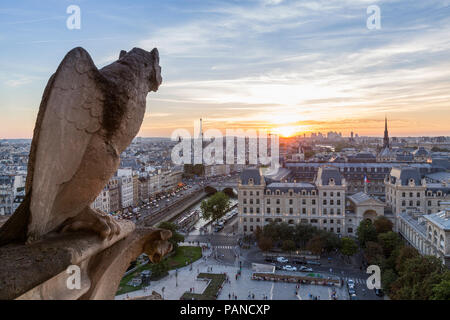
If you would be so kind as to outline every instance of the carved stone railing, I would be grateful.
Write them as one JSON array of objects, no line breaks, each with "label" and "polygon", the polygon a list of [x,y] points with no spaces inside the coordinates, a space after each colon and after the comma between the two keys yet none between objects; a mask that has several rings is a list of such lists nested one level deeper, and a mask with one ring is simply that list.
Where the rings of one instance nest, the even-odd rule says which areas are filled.
[{"label": "carved stone railing", "polygon": [[[50,234],[40,241],[29,245],[10,244],[0,247],[0,299],[31,299],[35,300],[46,299],[113,299],[123,275],[131,262],[141,254],[146,253],[152,262],[157,262],[173,248],[167,240],[171,237],[171,231],[147,227],[136,227],[131,221],[118,221],[121,228],[120,233],[111,239],[102,241],[97,235],[85,232]],[[68,285],[75,273],[70,272],[76,268],[79,272],[79,288]]]}]

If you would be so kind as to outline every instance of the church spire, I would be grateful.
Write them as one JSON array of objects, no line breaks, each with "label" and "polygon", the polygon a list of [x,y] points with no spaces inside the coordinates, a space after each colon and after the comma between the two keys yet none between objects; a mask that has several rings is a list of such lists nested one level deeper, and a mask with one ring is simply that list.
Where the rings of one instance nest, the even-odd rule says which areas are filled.
[{"label": "church spire", "polygon": [[385,116],[385,127],[383,143],[383,148],[388,148],[390,147],[389,143],[389,139],[387,123],[387,116]]}]

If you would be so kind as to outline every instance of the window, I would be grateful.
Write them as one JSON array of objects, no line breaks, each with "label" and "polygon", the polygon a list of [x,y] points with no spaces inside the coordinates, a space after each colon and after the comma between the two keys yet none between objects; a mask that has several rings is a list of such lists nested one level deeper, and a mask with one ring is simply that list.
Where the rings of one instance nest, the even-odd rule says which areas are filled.
[{"label": "window", "polygon": [[250,213],[253,214],[253,207],[250,207]]},{"label": "window", "polygon": [[337,233],[340,233],[340,228],[337,228]]},{"label": "window", "polygon": [[[341,214],[341,210],[339,207],[337,210],[337,215],[340,215]],[[350,219],[350,221],[351,221],[351,220]]]},{"label": "window", "polygon": [[289,208],[289,214],[291,214],[292,216],[293,212],[293,208]]},{"label": "window", "polygon": [[420,206],[420,201],[417,201],[416,204],[418,206]]},{"label": "window", "polygon": [[269,215],[271,213],[270,208],[271,207],[267,207],[266,213],[267,212]]},{"label": "window", "polygon": [[333,197],[334,195],[334,193],[332,192],[330,192],[330,196]]},{"label": "window", "polygon": [[247,226],[244,226],[243,228],[244,232],[247,232]]},{"label": "window", "polygon": [[243,218],[243,221],[246,222],[247,222],[247,218]]},{"label": "window", "polygon": [[326,224],[327,222],[326,218],[325,220],[324,218],[323,223]]},{"label": "window", "polygon": [[293,203],[293,199],[289,199],[289,205],[292,205]]},{"label": "window", "polygon": [[302,214],[306,214],[306,208],[302,208]]},{"label": "window", "polygon": [[253,222],[253,218],[250,218],[250,222]]},{"label": "window", "polygon": [[337,205],[341,205],[341,200],[337,200]]},{"label": "window", "polygon": [[334,200],[330,200],[330,205],[334,205]]},{"label": "window", "polygon": [[250,196],[253,196],[253,191],[250,191]]},{"label": "window", "polygon": [[247,199],[245,197],[243,200],[243,204],[247,204]]},{"label": "window", "polygon": [[302,199],[302,205],[306,205],[306,199]]},{"label": "window", "polygon": [[312,214],[315,215],[316,213],[316,208],[312,208]]},{"label": "window", "polygon": [[244,207],[243,209],[243,213],[246,214],[247,212],[247,207]]},{"label": "window", "polygon": [[259,214],[260,213],[260,209],[258,206],[256,209],[256,213]]},{"label": "window", "polygon": [[256,191],[256,196],[259,196],[259,191]]},{"label": "window", "polygon": [[325,192],[323,192],[323,196],[326,197],[327,195],[327,193]]},{"label": "window", "polygon": [[323,215],[327,215],[327,210],[325,207],[323,210]]},{"label": "window", "polygon": [[254,230],[253,225],[251,225],[250,228],[250,232],[253,232]]},{"label": "window", "polygon": [[280,199],[276,199],[276,204],[280,204]]},{"label": "window", "polygon": [[270,199],[267,199],[267,204],[271,205],[270,204]]},{"label": "window", "polygon": [[323,205],[327,205],[327,200],[325,198],[323,201]]},{"label": "window", "polygon": [[276,213],[279,214],[280,214],[280,208],[276,208]]},{"label": "window", "polygon": [[353,228],[348,228],[348,233],[353,233]]},{"label": "window", "polygon": [[420,197],[420,193],[418,191],[417,196],[418,197]]},{"label": "window", "polygon": [[316,204],[316,200],[314,199],[312,199],[312,205],[315,205]]},{"label": "window", "polygon": [[250,204],[253,204],[253,199],[248,200],[250,201]]}]

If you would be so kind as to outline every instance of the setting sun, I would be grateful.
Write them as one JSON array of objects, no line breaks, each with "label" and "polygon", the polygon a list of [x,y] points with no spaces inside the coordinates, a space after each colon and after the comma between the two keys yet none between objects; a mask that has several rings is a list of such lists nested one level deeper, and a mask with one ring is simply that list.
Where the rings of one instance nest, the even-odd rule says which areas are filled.
[{"label": "setting sun", "polygon": [[299,128],[297,127],[289,126],[287,126],[283,127],[274,128],[272,132],[286,138],[291,137],[299,133]]}]

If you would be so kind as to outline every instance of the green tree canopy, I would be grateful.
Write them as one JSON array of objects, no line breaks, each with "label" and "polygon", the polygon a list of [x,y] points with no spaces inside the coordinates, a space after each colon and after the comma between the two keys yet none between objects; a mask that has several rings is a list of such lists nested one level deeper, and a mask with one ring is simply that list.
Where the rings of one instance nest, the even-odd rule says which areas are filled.
[{"label": "green tree canopy", "polygon": [[383,249],[381,245],[379,243],[371,241],[366,241],[366,246],[364,250],[364,255],[366,259],[369,264],[378,264],[384,257]]},{"label": "green tree canopy", "polygon": [[401,244],[401,242],[400,238],[397,233],[390,231],[391,232],[382,233],[378,235],[378,243],[382,246],[385,257],[389,257],[394,249]]},{"label": "green tree canopy", "polygon": [[230,202],[229,197],[222,192],[217,192],[208,199],[203,201],[201,204],[202,216],[205,220],[210,220],[215,221],[223,217],[230,207]]},{"label": "green tree canopy", "polygon": [[375,228],[371,221],[372,220],[366,219],[362,221],[361,222],[357,229],[357,237],[359,242],[362,247],[365,247],[367,241],[377,241],[377,233]]},{"label": "green tree canopy", "polygon": [[358,246],[354,240],[350,238],[346,237],[345,237],[341,239],[341,245],[340,252],[344,255],[348,257],[353,256],[358,250]]},{"label": "green tree canopy", "polygon": [[296,250],[296,246],[294,241],[290,240],[284,240],[282,246],[283,251],[292,251]]},{"label": "green tree canopy", "polygon": [[178,243],[183,242],[184,242],[184,236],[177,232],[179,228],[176,224],[166,221],[162,222],[158,225],[158,228],[169,230],[172,232],[172,236],[169,240],[170,244],[171,242],[174,250],[178,247]]},{"label": "green tree canopy", "polygon": [[448,270],[447,270],[442,277],[442,281],[437,284],[433,286],[432,291],[431,299],[434,300],[450,300],[450,271]]},{"label": "green tree canopy", "polygon": [[391,231],[393,230],[393,223],[387,218],[383,216],[379,216],[374,222],[374,226],[376,230],[377,233],[379,234]]}]

